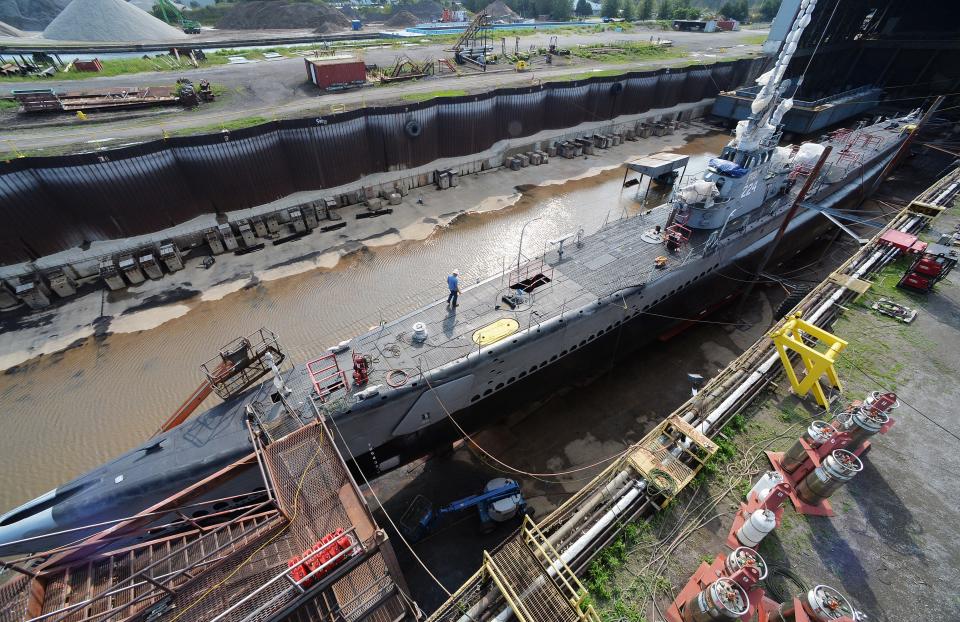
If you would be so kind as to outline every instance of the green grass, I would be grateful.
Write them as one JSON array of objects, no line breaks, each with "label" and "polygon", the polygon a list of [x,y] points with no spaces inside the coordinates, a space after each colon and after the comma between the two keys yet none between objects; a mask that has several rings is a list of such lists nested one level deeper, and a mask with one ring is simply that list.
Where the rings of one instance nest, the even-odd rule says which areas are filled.
[{"label": "green grass", "polygon": [[761,45],[768,39],[767,35],[762,34],[760,35],[753,35],[740,40],[737,42],[738,44],[753,45]]},{"label": "green grass", "polygon": [[596,44],[571,48],[571,55],[580,58],[608,63],[623,62],[638,60],[653,60],[679,57],[685,55],[685,50],[678,47],[666,47],[646,42],[623,42],[615,44]]},{"label": "green grass", "polygon": [[264,117],[258,116],[249,116],[227,121],[217,124],[213,124],[169,131],[166,135],[173,136],[194,135],[220,132],[224,130],[232,131],[249,127],[269,122],[271,120]]},{"label": "green grass", "polygon": [[467,91],[460,89],[450,89],[446,90],[441,90],[419,93],[407,93],[400,98],[406,101],[417,102],[425,101],[430,99],[442,97],[451,97],[467,95]]},{"label": "green grass", "polygon": [[[188,60],[178,65],[174,57],[166,55],[161,55],[162,59],[151,57],[146,59],[140,58],[107,59],[101,61],[103,68],[101,72],[83,72],[72,69],[67,72],[58,72],[52,77],[26,76],[4,77],[0,78],[0,82],[35,82],[40,83],[50,80],[81,80],[100,77],[159,71],[168,72],[179,72],[192,67]],[[200,63],[201,67],[205,66],[227,64],[226,56],[210,55],[206,61]]]},{"label": "green grass", "polygon": [[2,98],[0,101],[0,111],[5,111],[9,110],[14,111],[19,108],[19,104],[15,100],[11,99]]},{"label": "green grass", "polygon": [[574,74],[555,76],[550,76],[543,79],[544,82],[560,82],[573,81],[596,77],[619,76],[625,75],[631,71],[626,69],[607,69],[605,70],[599,70],[582,72]]}]

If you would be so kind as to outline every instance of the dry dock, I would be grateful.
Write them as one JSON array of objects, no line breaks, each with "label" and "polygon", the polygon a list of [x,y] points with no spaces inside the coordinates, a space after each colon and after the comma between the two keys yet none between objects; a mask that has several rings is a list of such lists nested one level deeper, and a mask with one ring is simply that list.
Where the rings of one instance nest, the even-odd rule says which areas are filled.
[{"label": "dry dock", "polygon": [[[926,296],[905,294],[894,287],[912,260],[879,241],[883,233],[893,229],[937,240],[935,231],[951,233],[960,218],[945,209],[956,205],[960,174],[955,170],[912,201],[875,237],[795,307],[809,323],[829,329],[850,343],[836,364],[845,389],[831,407],[839,408],[874,391],[896,391],[902,402],[889,433],[875,438],[863,471],[832,498],[835,517],[804,517],[787,506],[782,523],[759,547],[774,572],[768,582],[767,594],[786,598],[816,584],[832,585],[874,620],[957,619],[959,613],[954,586],[959,555],[950,500],[958,495],[955,405],[960,393],[950,379],[960,360],[953,345],[960,336],[954,275],[939,283],[935,292]],[[697,566],[721,553],[740,499],[767,466],[762,450],[788,448],[812,419],[826,416],[812,399],[793,396],[770,338],[763,337],[715,377],[706,386],[572,498],[537,523],[529,521],[508,540],[485,555],[483,567],[431,616],[431,620],[501,619],[542,620],[571,619],[660,620]],[[883,296],[920,310],[912,325],[874,314],[869,306]],[[666,468],[665,437],[684,440],[685,468],[674,472]]]}]

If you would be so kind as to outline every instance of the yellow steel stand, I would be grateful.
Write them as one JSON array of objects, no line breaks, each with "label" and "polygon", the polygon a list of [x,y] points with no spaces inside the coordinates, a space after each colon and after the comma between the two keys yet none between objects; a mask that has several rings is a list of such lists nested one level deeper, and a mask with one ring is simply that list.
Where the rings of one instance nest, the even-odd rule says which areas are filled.
[{"label": "yellow steel stand", "polygon": [[[841,389],[840,381],[834,366],[837,356],[848,346],[847,342],[828,332],[795,316],[784,323],[781,327],[770,334],[783,363],[785,371],[797,396],[803,396],[812,390],[815,398],[822,407],[828,408],[828,400],[818,379],[825,373],[832,386]],[[806,368],[806,373],[804,379],[800,381],[790,360],[788,349],[799,355]],[[803,342],[803,334],[811,336],[827,346],[826,352],[821,352]]]}]

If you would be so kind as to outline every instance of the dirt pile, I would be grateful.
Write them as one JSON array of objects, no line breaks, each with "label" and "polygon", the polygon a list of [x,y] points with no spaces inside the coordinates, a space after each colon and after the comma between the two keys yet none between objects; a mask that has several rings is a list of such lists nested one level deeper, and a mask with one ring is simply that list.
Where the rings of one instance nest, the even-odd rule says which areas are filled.
[{"label": "dirt pile", "polygon": [[337,9],[324,4],[308,2],[288,2],[284,0],[254,0],[252,1],[239,3],[216,23],[216,27],[220,29],[252,30],[259,29],[299,29],[308,28],[315,29],[319,32],[330,32],[350,27],[350,19]]},{"label": "dirt pile", "polygon": [[519,15],[501,0],[497,0],[481,10],[487,14],[494,20],[502,20],[511,21],[520,19]]},{"label": "dirt pile", "polygon": [[45,39],[72,41],[107,41],[114,42],[173,41],[187,37],[181,30],[173,27],[123,0],[74,0],[42,31]]},{"label": "dirt pile", "polygon": [[32,31],[41,31],[60,13],[69,2],[69,0],[0,0],[0,21],[10,26],[21,30]]},{"label": "dirt pile", "polygon": [[415,26],[422,21],[416,16],[409,12],[404,10],[399,12],[385,22],[384,26],[388,28],[400,29]]}]

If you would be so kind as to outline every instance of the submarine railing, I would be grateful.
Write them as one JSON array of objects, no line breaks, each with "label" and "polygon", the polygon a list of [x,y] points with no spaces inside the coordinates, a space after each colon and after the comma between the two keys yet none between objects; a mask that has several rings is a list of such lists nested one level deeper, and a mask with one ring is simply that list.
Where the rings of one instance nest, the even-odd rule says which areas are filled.
[{"label": "submarine railing", "polygon": [[[634,445],[573,496],[539,522],[539,527],[565,558],[573,547],[581,544],[582,539],[573,542],[565,537],[571,533],[591,535],[587,527],[607,506],[605,517],[613,516],[607,526],[598,530],[569,563],[575,569],[584,570],[590,562],[619,532],[621,526],[643,515],[656,511],[648,498],[630,492],[630,487],[639,484],[629,467]],[[897,249],[879,244],[880,236],[891,228],[906,232],[916,232],[955,196],[949,189],[960,189],[960,169],[956,169],[933,184],[901,210],[866,244],[809,293],[793,310],[803,312],[807,320],[818,325],[828,325],[840,311],[840,301],[859,294],[847,285],[879,271],[900,253]],[[695,395],[673,412],[673,417],[680,417],[702,434],[713,436],[734,416],[750,403],[778,374],[774,366],[779,357],[766,338],[761,338],[732,362]],[[504,622],[514,613],[509,606],[503,608],[504,598],[482,581],[481,570],[468,580],[429,618],[430,622],[453,621],[463,622],[500,611],[493,620]],[[548,573],[543,573],[536,581],[553,580]],[[927,198],[932,196],[941,200],[932,204]],[[632,494],[630,504],[621,503]],[[519,537],[517,532],[507,542]]]}]

